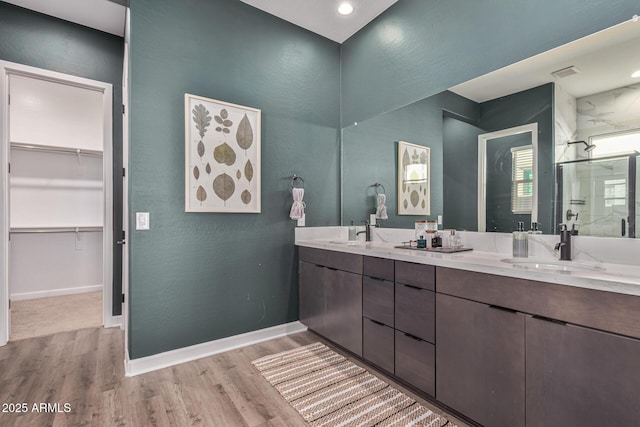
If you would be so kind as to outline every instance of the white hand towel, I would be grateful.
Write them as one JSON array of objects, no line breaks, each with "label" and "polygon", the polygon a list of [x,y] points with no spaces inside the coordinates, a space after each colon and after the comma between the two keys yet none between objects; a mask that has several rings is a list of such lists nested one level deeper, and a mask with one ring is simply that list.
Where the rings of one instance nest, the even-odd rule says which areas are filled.
[{"label": "white hand towel", "polygon": [[304,211],[305,205],[303,201],[304,192],[304,188],[292,188],[292,192],[294,201],[290,213],[290,218],[295,220],[302,219],[304,215]]},{"label": "white hand towel", "polygon": [[388,219],[387,210],[386,206],[385,205],[386,199],[386,195],[384,194],[379,194],[377,195],[377,199],[378,205],[376,211],[376,218],[379,219]]}]

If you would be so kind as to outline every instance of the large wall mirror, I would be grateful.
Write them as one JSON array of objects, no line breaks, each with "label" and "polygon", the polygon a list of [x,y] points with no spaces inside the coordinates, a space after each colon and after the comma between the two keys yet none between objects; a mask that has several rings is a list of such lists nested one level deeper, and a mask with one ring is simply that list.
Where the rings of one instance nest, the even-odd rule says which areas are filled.
[{"label": "large wall mirror", "polygon": [[[556,233],[558,223],[566,223],[584,235],[616,237],[635,237],[635,225],[640,215],[640,200],[638,196],[640,137],[640,22],[629,21],[451,88],[446,91],[342,129],[342,223],[359,222],[376,210],[374,183],[383,183],[387,189],[388,219],[383,222],[384,227],[411,228],[416,219],[443,217],[444,227],[462,230],[511,232],[518,221],[536,221],[542,233]],[[394,206],[397,199],[397,141],[407,141],[430,148],[430,216],[400,216]],[[535,125],[535,139],[530,131],[513,135],[500,135],[512,129],[521,129]],[[493,139],[482,148],[482,135],[498,135]],[[499,205],[500,213],[487,212]]]}]

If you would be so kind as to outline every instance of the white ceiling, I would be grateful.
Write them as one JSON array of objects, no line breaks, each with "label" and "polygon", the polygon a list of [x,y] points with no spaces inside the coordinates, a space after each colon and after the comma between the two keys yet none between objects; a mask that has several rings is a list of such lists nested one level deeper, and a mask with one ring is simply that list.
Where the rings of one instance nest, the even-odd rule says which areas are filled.
[{"label": "white ceiling", "polygon": [[243,2],[325,37],[338,43],[342,43],[396,2],[398,0],[349,0],[354,7],[354,11],[351,15],[343,16],[337,12],[337,7],[344,0],[242,0]]},{"label": "white ceiling", "polygon": [[[338,14],[337,7],[343,0],[242,0],[243,2],[339,43],[343,42],[396,2],[398,0],[350,0],[354,7],[354,11],[351,15],[345,16]],[[0,0],[42,13],[120,36],[124,36],[125,14],[125,7],[107,0]]]},{"label": "white ceiling", "polygon": [[[640,69],[640,20],[627,22],[490,73],[451,88],[453,92],[477,102],[482,102],[524,90],[554,81],[562,86],[564,90],[576,98],[640,82],[640,79],[632,79],[629,74]],[[343,0],[241,0],[248,4],[340,43],[344,41],[396,2],[398,0],[351,0],[355,10],[352,15],[342,16],[337,13],[337,5]],[[126,7],[107,0],[0,0],[19,6],[120,36],[124,34]],[[578,67],[581,73],[562,79],[553,78],[551,72],[570,66]]]},{"label": "white ceiling", "polygon": [[126,8],[123,6],[107,0],[2,0],[2,1],[72,22],[119,36],[124,36]]},{"label": "white ceiling", "polygon": [[[640,79],[630,77],[633,71],[640,70],[640,20],[636,21],[632,20],[532,57],[453,87],[449,90],[477,102],[483,102],[551,82],[559,84],[567,93],[577,98],[633,84],[640,83]],[[571,66],[578,67],[580,73],[564,78],[555,78],[551,72]]]}]

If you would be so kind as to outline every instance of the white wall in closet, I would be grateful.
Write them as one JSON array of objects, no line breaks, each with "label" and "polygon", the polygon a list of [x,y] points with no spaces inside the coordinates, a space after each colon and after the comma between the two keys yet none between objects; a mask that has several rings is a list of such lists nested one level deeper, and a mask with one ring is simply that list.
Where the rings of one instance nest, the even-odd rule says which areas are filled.
[{"label": "white wall in closet", "polygon": [[103,264],[104,187],[103,176],[103,144],[104,127],[103,93],[94,90],[47,80],[18,75],[10,75],[10,140],[11,144],[10,207],[11,238],[9,252],[9,286],[12,299],[27,299],[98,290],[102,290]]}]

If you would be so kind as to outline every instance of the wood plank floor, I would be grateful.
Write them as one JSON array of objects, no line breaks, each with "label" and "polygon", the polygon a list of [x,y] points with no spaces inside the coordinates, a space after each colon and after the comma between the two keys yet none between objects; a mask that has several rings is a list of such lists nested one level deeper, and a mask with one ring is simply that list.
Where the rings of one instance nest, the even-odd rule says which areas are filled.
[{"label": "wood plank floor", "polygon": [[[0,407],[0,426],[258,426],[301,426],[306,424],[300,416],[257,371],[249,362],[263,356],[291,349],[318,341],[327,343],[313,333],[307,332],[292,335],[130,378],[124,377],[123,344],[123,332],[118,329],[92,328],[12,342],[0,349]],[[44,412],[33,411],[33,405],[42,403],[59,404],[59,408],[50,407]],[[27,404],[27,413],[15,413],[10,404]],[[418,397],[421,403],[437,412],[443,412]],[[389,381],[413,397],[417,397],[401,386]],[[450,416],[451,420],[461,426],[467,425]],[[66,413],[64,404],[69,404],[70,410]]]}]

